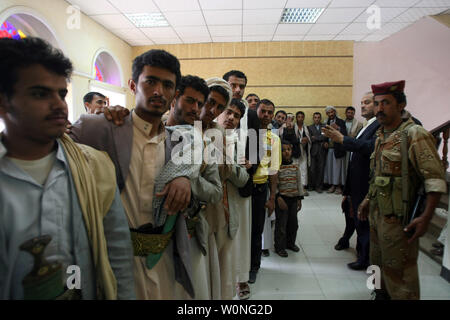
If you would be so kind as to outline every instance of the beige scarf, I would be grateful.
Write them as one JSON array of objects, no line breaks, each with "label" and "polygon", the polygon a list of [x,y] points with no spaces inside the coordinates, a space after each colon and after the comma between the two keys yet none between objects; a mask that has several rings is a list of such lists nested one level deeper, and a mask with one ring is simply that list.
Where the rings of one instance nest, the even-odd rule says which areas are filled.
[{"label": "beige scarf", "polygon": [[109,261],[106,239],[104,234],[103,223],[103,219],[109,210],[115,196],[116,182],[115,168],[107,154],[84,145],[74,143],[65,133],[61,139],[62,145],[66,153],[87,230],[91,246],[96,273],[97,291],[97,299],[117,300],[117,283]]}]

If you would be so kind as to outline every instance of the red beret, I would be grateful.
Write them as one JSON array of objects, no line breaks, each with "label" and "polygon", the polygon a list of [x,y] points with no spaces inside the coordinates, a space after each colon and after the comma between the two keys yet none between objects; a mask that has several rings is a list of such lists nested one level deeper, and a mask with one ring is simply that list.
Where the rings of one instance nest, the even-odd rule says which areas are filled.
[{"label": "red beret", "polygon": [[405,84],[405,80],[400,80],[402,81],[389,82],[373,85],[372,86],[371,85],[373,94],[376,95],[388,94],[396,92],[403,92],[404,90]]}]

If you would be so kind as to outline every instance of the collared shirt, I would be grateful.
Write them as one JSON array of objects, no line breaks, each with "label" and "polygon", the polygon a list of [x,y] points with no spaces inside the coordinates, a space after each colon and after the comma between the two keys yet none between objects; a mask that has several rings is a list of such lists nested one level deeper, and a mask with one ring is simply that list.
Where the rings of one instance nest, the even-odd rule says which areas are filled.
[{"label": "collared shirt", "polygon": [[33,238],[43,235],[50,235],[52,239],[45,249],[45,257],[48,262],[59,261],[62,265],[64,275],[68,265],[74,264],[72,221],[71,216],[71,185],[68,170],[68,164],[59,141],[57,142],[56,158],[44,185],[39,184],[27,173],[6,157],[7,150],[0,140],[0,276],[0,299],[23,299],[23,291],[22,280],[33,268],[34,263],[33,256],[29,253],[19,249],[20,245]]},{"label": "collared shirt", "polygon": [[153,212],[152,207],[154,186],[156,177],[159,175],[165,163],[165,141],[166,135],[164,130],[153,138],[148,138],[152,129],[152,124],[147,122],[139,117],[135,112],[132,113],[133,125],[133,143],[128,176],[121,197],[128,219],[131,228],[137,228],[144,224],[153,223]]},{"label": "collared shirt", "polygon": [[368,120],[365,126],[361,129],[356,138],[357,139],[361,136],[364,131],[375,121],[376,121],[376,117],[372,117],[372,118]]}]

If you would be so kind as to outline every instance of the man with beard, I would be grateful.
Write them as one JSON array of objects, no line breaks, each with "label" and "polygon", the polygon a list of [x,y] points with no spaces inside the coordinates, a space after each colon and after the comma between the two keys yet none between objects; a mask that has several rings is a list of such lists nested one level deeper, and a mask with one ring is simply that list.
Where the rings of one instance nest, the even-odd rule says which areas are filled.
[{"label": "man with beard", "polygon": [[[194,297],[187,231],[184,216],[177,213],[187,208],[191,202],[191,181],[185,176],[175,177],[166,184],[162,192],[155,194],[159,198],[164,199],[164,210],[168,212],[168,216],[176,216],[176,223],[171,232],[164,232],[164,225],[160,226],[153,206],[155,186],[164,167],[170,160],[170,153],[165,151],[171,144],[170,135],[161,120],[162,115],[166,112],[176,96],[176,88],[181,78],[179,61],[176,57],[163,50],[150,50],[135,58],[132,67],[132,77],[129,81],[129,86],[135,97],[136,106],[129,115],[116,126],[102,115],[83,115],[73,126],[71,135],[76,140],[108,153],[115,165],[117,180],[132,236],[134,249],[134,272],[137,299],[177,299],[184,290]],[[149,259],[155,255],[161,255],[154,267]],[[191,103],[197,103],[196,97],[190,97]],[[189,119],[195,120],[194,114],[189,114]]]},{"label": "man with beard", "polygon": [[322,134],[321,130],[324,126],[321,121],[321,113],[315,112],[313,115],[313,124],[307,127],[309,132],[310,132],[311,144],[310,154],[311,158],[309,170],[309,186],[311,190],[314,190],[319,193],[324,192],[322,191],[324,176],[324,172],[325,162],[328,145],[327,138]]},{"label": "man with beard", "polygon": [[[75,144],[64,132],[68,113],[65,97],[67,93],[67,83],[72,71],[72,64],[62,53],[40,38],[27,38],[22,40],[0,39],[0,116],[5,122],[6,129],[0,137],[0,299],[56,299],[60,300],[93,299],[131,299],[135,297],[132,271],[132,254],[131,241],[125,215],[116,184],[113,163],[105,154],[87,146]],[[66,271],[73,265],[78,266],[81,282],[78,288],[64,288],[70,282]]]}]

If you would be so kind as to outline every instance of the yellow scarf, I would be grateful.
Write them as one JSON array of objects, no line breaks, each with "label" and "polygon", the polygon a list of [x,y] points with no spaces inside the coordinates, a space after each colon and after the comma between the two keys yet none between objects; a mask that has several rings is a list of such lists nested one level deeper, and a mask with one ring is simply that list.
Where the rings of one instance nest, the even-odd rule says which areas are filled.
[{"label": "yellow scarf", "polygon": [[117,283],[109,261],[106,239],[104,234],[103,223],[103,219],[109,210],[115,196],[116,184],[116,178],[114,165],[107,154],[84,145],[74,143],[65,133],[61,139],[62,145],[66,153],[69,165],[78,197],[91,246],[96,273],[97,291],[97,299],[117,300]]}]

